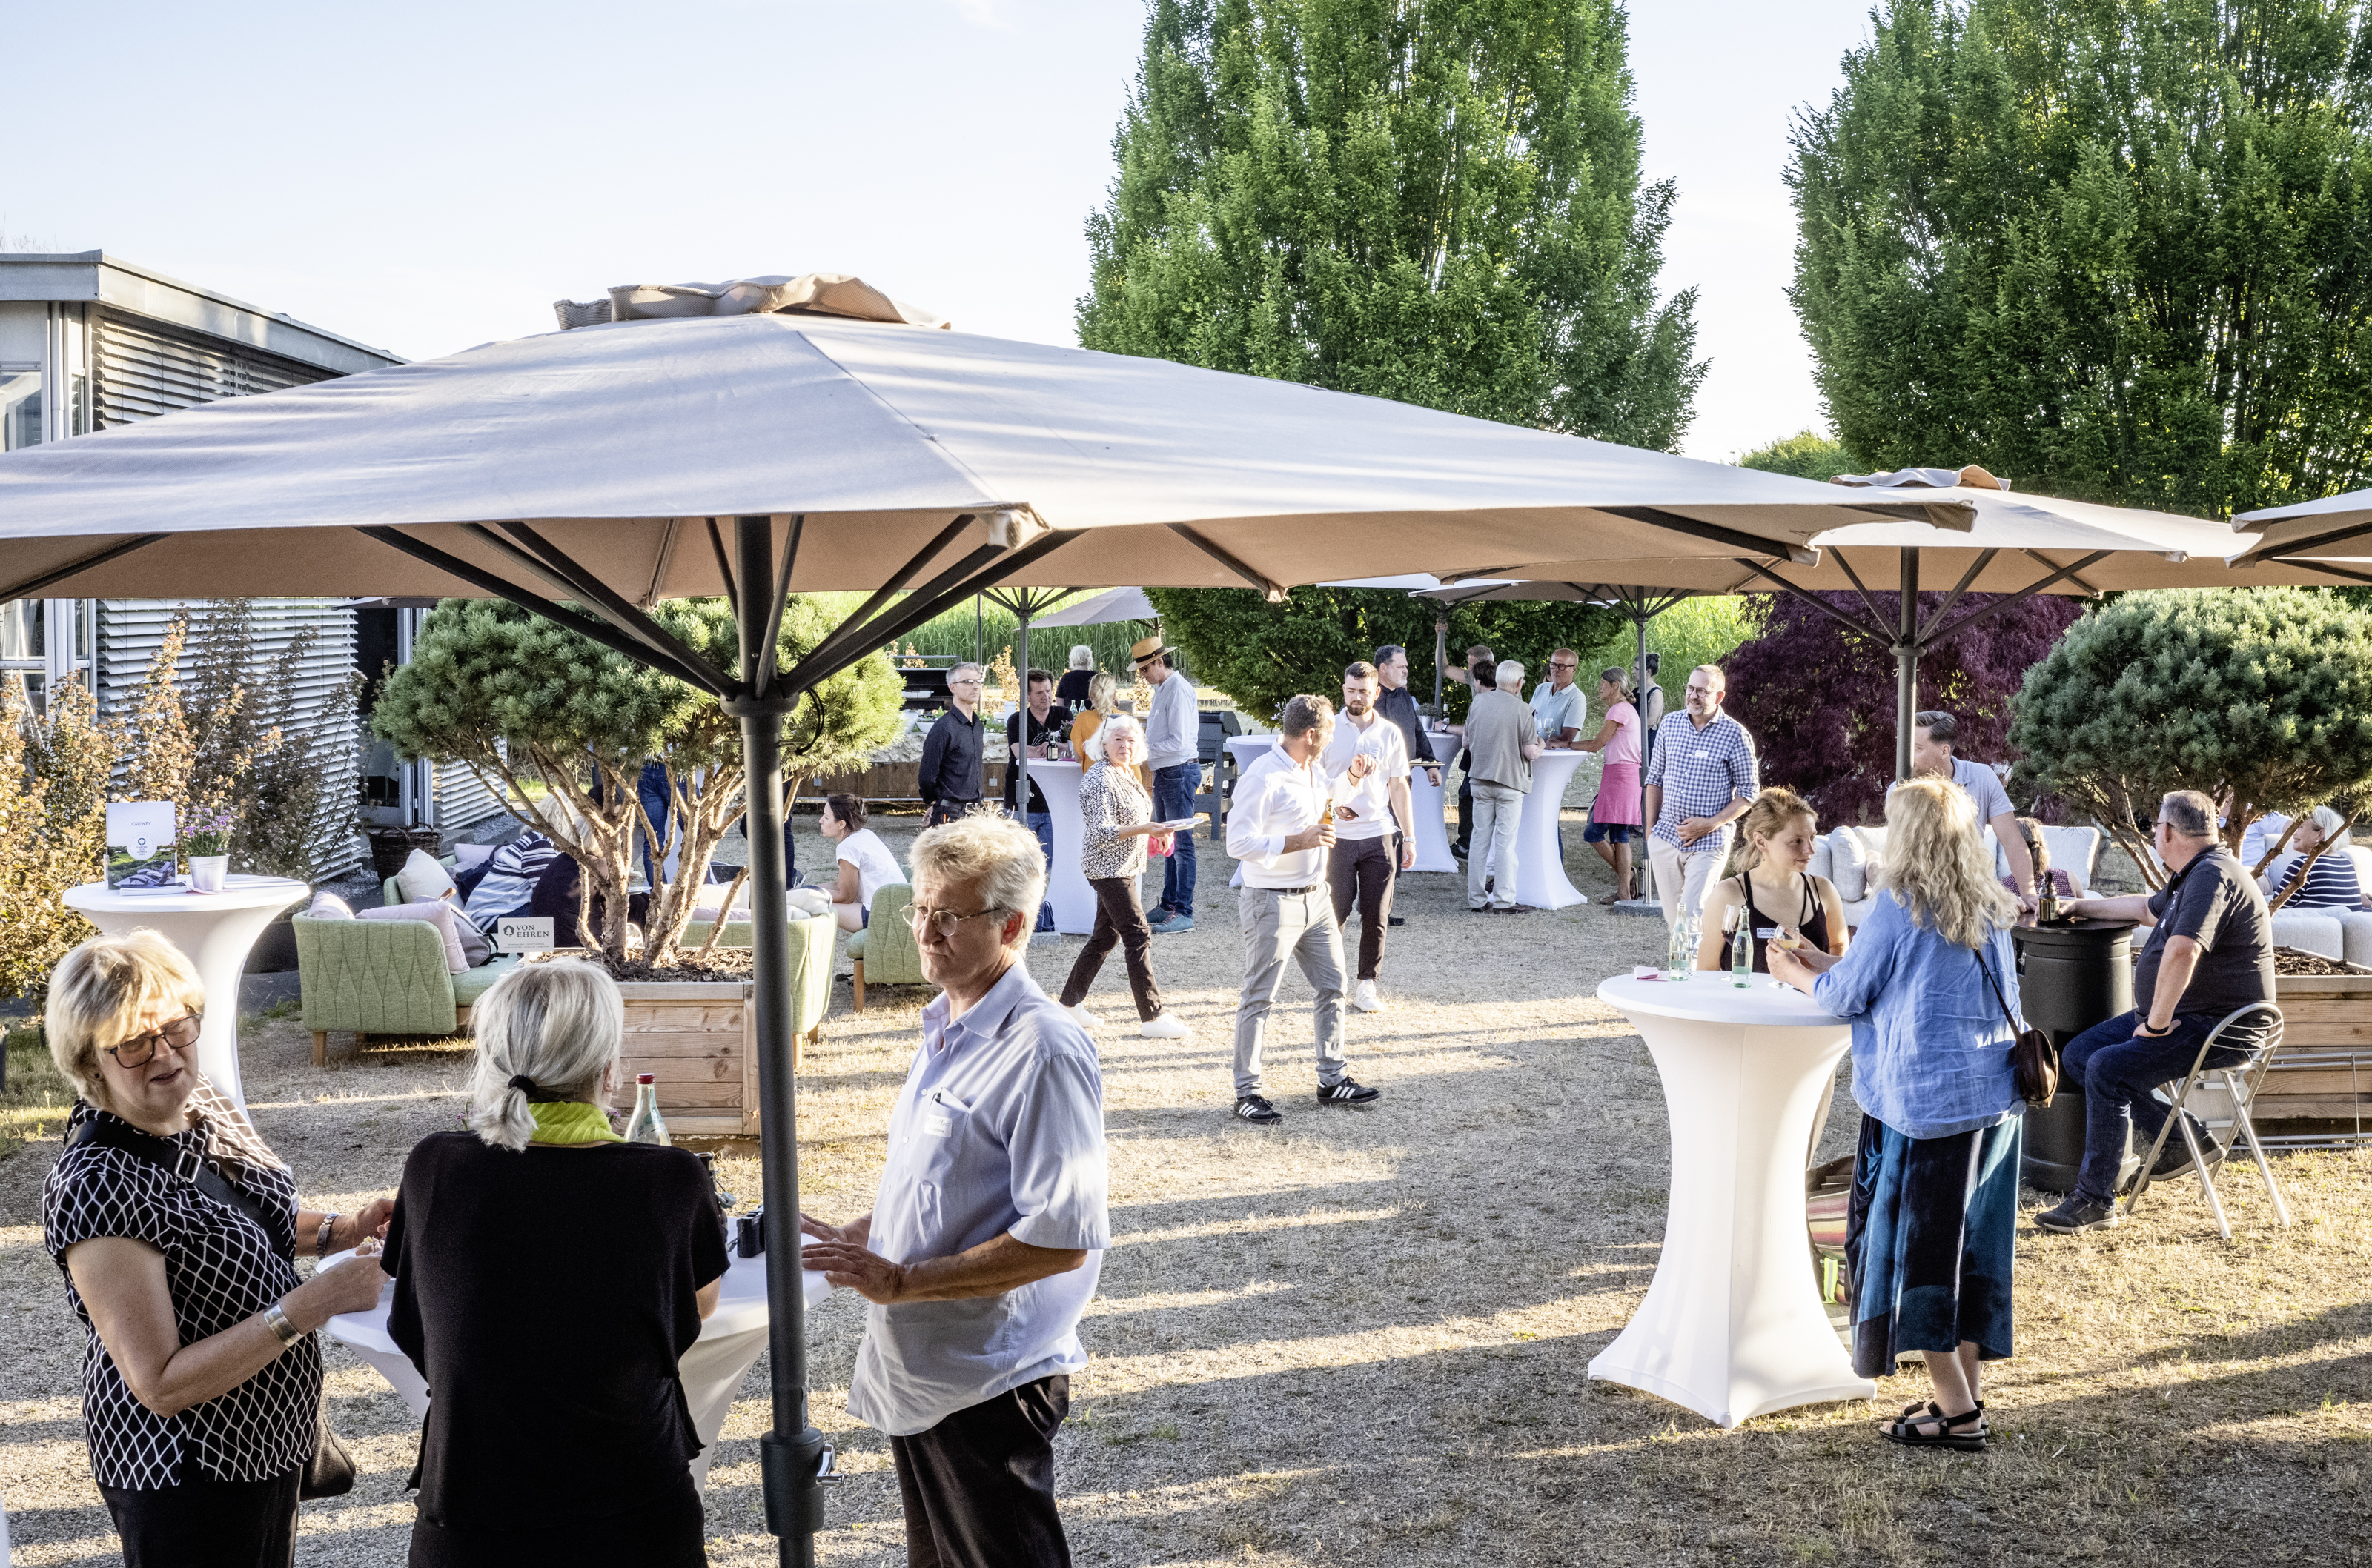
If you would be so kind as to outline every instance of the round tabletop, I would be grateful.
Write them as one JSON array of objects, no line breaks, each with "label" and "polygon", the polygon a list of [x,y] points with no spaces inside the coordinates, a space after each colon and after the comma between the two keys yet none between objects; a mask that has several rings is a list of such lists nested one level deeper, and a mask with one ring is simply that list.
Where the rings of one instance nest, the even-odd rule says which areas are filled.
[{"label": "round tabletop", "polygon": [[80,885],[65,892],[62,898],[68,906],[87,913],[189,913],[208,911],[232,911],[283,907],[309,892],[308,884],[282,877],[241,875],[227,877],[222,892],[198,893],[180,884],[151,889],[116,889],[100,883]]},{"label": "round tabletop", "polygon": [[1727,972],[1697,970],[1689,981],[1643,980],[1622,974],[1601,981],[1596,995],[1628,1015],[1641,1014],[1686,1020],[1765,1027],[1836,1027],[1847,1022],[1820,1007],[1803,993],[1763,974],[1752,975],[1749,987],[1735,987]]}]

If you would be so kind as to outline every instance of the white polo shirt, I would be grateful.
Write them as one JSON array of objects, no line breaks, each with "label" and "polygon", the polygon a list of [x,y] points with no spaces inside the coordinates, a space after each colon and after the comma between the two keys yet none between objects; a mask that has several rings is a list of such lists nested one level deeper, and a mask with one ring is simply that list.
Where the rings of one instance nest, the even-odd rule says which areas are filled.
[{"label": "white polo shirt", "polygon": [[[1321,770],[1331,783],[1338,841],[1360,841],[1390,836],[1398,828],[1390,808],[1389,786],[1392,780],[1404,780],[1411,772],[1406,742],[1398,726],[1371,712],[1368,725],[1364,729],[1347,714],[1339,718],[1320,759]],[[1375,769],[1355,785],[1346,773],[1355,756],[1369,756]]]}]

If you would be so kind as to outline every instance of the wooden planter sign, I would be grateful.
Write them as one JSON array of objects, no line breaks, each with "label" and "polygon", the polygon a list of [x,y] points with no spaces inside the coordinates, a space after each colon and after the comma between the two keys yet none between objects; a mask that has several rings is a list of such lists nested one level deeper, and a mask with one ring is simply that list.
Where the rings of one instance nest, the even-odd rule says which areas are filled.
[{"label": "wooden planter sign", "polygon": [[[2351,965],[2358,972],[2331,976],[2279,976],[2276,982],[2276,1001],[2285,1017],[2283,1044],[2273,1057],[2257,1094],[2253,1114],[2259,1121],[2303,1120],[2361,1121],[2372,1119],[2372,970]],[[2336,1141],[2355,1141],[2341,1133]]]},{"label": "wooden planter sign", "polygon": [[658,1107],[671,1135],[745,1136],[757,1134],[760,1125],[759,1064],[750,981],[644,981],[622,983],[625,1016],[622,1072],[629,1087],[634,1074],[654,1074]]}]

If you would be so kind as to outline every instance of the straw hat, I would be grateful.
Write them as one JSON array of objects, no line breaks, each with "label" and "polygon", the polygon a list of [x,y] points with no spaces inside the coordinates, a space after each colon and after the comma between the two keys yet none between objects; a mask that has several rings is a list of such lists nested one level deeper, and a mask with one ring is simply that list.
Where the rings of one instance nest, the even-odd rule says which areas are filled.
[{"label": "straw hat", "polygon": [[1157,633],[1137,640],[1131,647],[1131,665],[1139,664],[1155,656],[1174,653],[1174,649],[1167,645],[1162,636]]}]

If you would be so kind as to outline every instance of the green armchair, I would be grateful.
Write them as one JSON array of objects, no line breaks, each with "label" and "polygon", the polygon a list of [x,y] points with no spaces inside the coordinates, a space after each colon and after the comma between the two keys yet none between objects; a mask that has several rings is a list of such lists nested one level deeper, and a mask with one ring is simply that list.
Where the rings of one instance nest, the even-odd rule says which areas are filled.
[{"label": "green armchair", "polygon": [[848,950],[853,961],[854,1008],[858,1013],[865,1011],[866,984],[926,984],[921,967],[918,946],[906,914],[913,902],[913,889],[908,883],[887,884],[877,890],[871,905],[868,926],[849,935]]},{"label": "green armchair", "polygon": [[292,922],[297,950],[303,1021],[312,1034],[314,1064],[325,1063],[329,1031],[352,1030],[361,1044],[372,1034],[451,1036],[467,1021],[474,1004],[516,960],[504,957],[459,975],[448,973],[444,939],[436,927],[424,922],[317,918],[299,912]]}]

